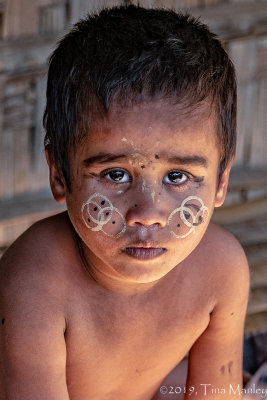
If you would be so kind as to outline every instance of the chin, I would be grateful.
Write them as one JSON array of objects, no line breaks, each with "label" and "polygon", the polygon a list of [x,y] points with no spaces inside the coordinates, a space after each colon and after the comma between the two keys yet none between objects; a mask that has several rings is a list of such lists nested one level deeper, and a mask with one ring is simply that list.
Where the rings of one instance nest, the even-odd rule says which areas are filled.
[{"label": "chin", "polygon": [[128,265],[126,269],[125,266],[121,269],[117,271],[121,277],[129,282],[134,283],[144,284],[151,283],[155,282],[162,278],[170,272],[176,265],[171,268],[169,263],[167,269],[166,265],[155,265],[155,262],[150,262],[149,265],[146,263],[142,265],[138,262],[139,265]]}]

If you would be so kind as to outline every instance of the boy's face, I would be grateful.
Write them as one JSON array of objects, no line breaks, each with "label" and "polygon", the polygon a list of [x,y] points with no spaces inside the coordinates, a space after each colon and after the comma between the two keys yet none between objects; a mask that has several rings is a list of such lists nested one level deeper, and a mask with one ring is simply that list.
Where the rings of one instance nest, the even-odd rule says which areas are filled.
[{"label": "boy's face", "polygon": [[102,274],[121,281],[146,283],[154,281],[162,277],[183,260],[196,248],[206,230],[215,205],[220,206],[224,199],[228,181],[229,167],[218,184],[219,152],[214,118],[204,109],[181,115],[178,108],[163,101],[157,101],[136,106],[123,110],[113,107],[107,120],[98,123],[93,131],[86,137],[70,160],[71,180],[71,193],[62,187],[62,198],[54,192],[55,197],[62,200],[66,199],[69,216],[83,243],[83,248],[88,263],[100,280]]}]

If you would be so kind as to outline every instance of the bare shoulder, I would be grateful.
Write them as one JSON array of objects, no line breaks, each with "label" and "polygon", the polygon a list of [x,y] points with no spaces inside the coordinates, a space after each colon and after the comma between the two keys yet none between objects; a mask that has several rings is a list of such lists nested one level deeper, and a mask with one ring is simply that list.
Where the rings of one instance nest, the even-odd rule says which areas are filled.
[{"label": "bare shoulder", "polygon": [[[68,281],[63,278],[67,276],[65,270],[67,256],[65,247],[69,253],[71,244],[70,231],[67,235],[68,225],[67,217],[63,214],[57,215],[37,222],[15,241],[6,252],[0,261],[0,317],[5,321],[5,329],[0,332],[0,345],[1,343],[1,333],[15,338],[19,335],[29,337],[41,335],[41,331],[52,332],[55,338],[63,334],[66,323],[66,302],[68,290]],[[66,237],[62,236],[62,232]]]},{"label": "bare shoulder", "polygon": [[[209,322],[207,328],[202,333],[191,348],[189,355],[189,365],[187,385],[195,388],[197,392],[203,393],[203,383],[208,381],[206,397],[210,399],[214,397],[209,388],[222,388],[222,398],[226,395],[228,399],[234,399],[236,394],[229,391],[229,387],[242,387],[241,381],[242,371],[242,353],[243,331],[247,305],[249,286],[249,274],[247,261],[243,249],[231,233],[218,226],[211,224],[196,251],[197,258],[201,259],[202,273],[201,290],[200,295],[207,292],[211,301],[211,307],[209,313]],[[184,398],[188,399],[189,395]]]},{"label": "bare shoulder", "polygon": [[0,352],[1,356],[0,375],[0,398],[42,399],[49,398],[57,398],[68,399],[65,378],[66,352],[64,336],[66,329],[66,300],[67,287],[62,278],[63,264],[60,260],[59,249],[67,240],[60,238],[59,233],[65,225],[63,214],[39,222],[26,231],[10,248],[4,255],[0,263]]},{"label": "bare shoulder", "polygon": [[230,268],[239,269],[239,268],[247,270],[247,260],[243,248],[234,235],[222,227],[214,223],[210,223],[209,227],[203,239],[203,245],[208,252],[207,256],[210,257],[211,262],[222,266],[225,268]]},{"label": "bare shoulder", "polygon": [[238,261],[238,259],[242,262],[246,262],[246,257],[243,248],[234,235],[222,227],[214,223],[210,223],[205,235],[202,240],[201,245],[203,248],[207,249],[210,256],[215,262],[218,258],[218,256],[223,256],[221,261],[229,261],[233,260]]},{"label": "bare shoulder", "polygon": [[5,270],[7,264],[13,263],[12,265],[8,265],[8,269],[20,268],[16,266],[27,264],[28,268],[36,266],[39,271],[40,269],[37,264],[39,263],[47,265],[47,266],[51,264],[53,258],[57,256],[61,247],[67,247],[65,245],[73,241],[74,234],[68,219],[66,213],[61,213],[39,221],[34,224],[21,235],[7,250],[0,261],[1,265],[0,274]]},{"label": "bare shoulder", "polygon": [[[13,293],[13,297],[22,295],[34,297],[36,294],[40,302],[42,298],[41,293],[51,292],[50,294],[58,292],[62,286],[62,274],[66,265],[65,260],[69,259],[69,254],[75,251],[75,241],[71,226],[68,222],[67,216],[63,213],[40,221],[32,226],[13,243],[0,260],[0,295],[9,297],[9,293]],[[57,286],[57,291],[54,290]]]},{"label": "bare shoulder", "polygon": [[229,232],[223,228],[215,224],[211,223],[197,250],[197,252],[202,258],[213,285],[216,294],[225,300],[240,296],[244,299],[247,299],[249,287],[249,269],[245,253],[242,247],[236,238]]}]

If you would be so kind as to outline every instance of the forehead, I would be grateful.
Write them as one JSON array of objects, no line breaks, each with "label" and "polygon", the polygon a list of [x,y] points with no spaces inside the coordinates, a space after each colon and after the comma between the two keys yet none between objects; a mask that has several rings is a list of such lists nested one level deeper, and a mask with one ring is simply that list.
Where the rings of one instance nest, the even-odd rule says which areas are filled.
[{"label": "forehead", "polygon": [[181,153],[202,152],[208,148],[214,152],[219,152],[219,147],[216,128],[217,124],[211,107],[207,102],[193,108],[186,108],[176,104],[172,104],[164,100],[159,100],[138,104],[131,107],[122,108],[117,104],[112,105],[107,116],[96,121],[84,141],[83,148],[101,152],[102,148],[108,147],[112,150],[117,149],[128,148],[129,152],[134,151],[149,154],[150,151],[154,152],[157,148],[164,152],[174,150]]}]

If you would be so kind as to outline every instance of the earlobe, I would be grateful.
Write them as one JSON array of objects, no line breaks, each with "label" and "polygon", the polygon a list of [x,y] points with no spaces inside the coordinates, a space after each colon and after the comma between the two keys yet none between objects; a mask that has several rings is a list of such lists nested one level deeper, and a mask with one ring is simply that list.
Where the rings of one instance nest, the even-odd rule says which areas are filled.
[{"label": "earlobe", "polygon": [[228,185],[230,171],[231,169],[231,164],[233,163],[229,163],[229,164],[224,171],[221,177],[216,194],[215,199],[215,207],[219,207],[223,204],[227,193],[227,189]]},{"label": "earlobe", "polygon": [[55,165],[55,164],[48,149],[45,150],[47,162],[49,166],[50,174],[50,184],[53,195],[56,201],[62,204],[64,204],[66,200],[66,186],[64,178],[63,178],[61,173]]}]

